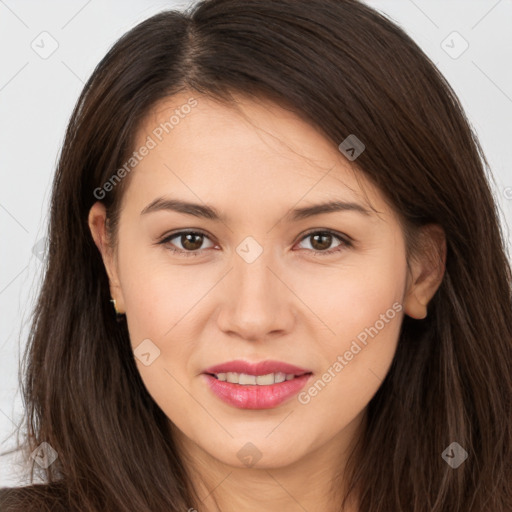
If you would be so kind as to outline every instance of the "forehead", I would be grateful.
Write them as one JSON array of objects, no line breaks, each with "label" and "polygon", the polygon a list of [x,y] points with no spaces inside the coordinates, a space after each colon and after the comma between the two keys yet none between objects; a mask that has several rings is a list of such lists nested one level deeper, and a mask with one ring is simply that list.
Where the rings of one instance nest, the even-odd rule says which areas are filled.
[{"label": "forehead", "polygon": [[140,125],[135,141],[135,151],[145,146],[149,148],[132,173],[130,190],[150,201],[156,193],[178,190],[212,202],[220,198],[243,201],[248,205],[259,198],[259,202],[286,199],[291,203],[306,201],[335,199],[356,200],[380,211],[388,209],[379,191],[339,152],[337,147],[317,129],[292,111],[266,99],[257,99],[234,95],[235,105],[223,103],[194,92],[182,92],[159,102],[149,113]]},{"label": "forehead", "polygon": [[325,164],[333,165],[335,159],[343,163],[343,158],[333,145],[318,130],[302,119],[294,112],[264,98],[249,98],[240,94],[233,95],[234,103],[223,103],[208,96],[183,92],[159,102],[148,114],[138,130],[136,145],[142,144],[147,136],[152,136],[159,146],[173,146],[174,150],[187,149],[206,154],[221,156],[221,152],[225,151],[225,158],[233,157],[234,153],[228,149],[235,147],[257,153],[261,156],[285,158],[295,161],[300,160],[310,160],[315,168]]}]

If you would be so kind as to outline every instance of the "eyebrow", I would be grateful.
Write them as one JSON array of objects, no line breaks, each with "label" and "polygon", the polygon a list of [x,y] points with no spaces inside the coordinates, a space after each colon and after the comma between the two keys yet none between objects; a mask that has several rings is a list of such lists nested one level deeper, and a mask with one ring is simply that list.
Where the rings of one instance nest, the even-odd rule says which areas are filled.
[{"label": "eyebrow", "polygon": [[[141,215],[159,211],[172,211],[197,217],[215,221],[226,221],[225,216],[221,215],[214,207],[163,197],[159,197],[146,206],[141,212]],[[371,212],[359,203],[340,201],[335,200],[319,204],[293,209],[284,216],[292,222],[301,220],[321,214],[337,212],[350,211],[362,214],[366,216],[372,215]]]}]

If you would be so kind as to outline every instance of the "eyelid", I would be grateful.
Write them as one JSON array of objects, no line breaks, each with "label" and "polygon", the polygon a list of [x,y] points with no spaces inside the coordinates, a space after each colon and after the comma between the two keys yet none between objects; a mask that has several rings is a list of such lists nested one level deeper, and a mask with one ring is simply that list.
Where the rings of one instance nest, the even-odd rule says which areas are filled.
[{"label": "eyelid", "polygon": [[348,235],[344,233],[328,228],[313,228],[299,235],[298,240],[299,241],[310,235],[315,234],[327,233],[345,242],[350,244],[354,243],[354,239]]},{"label": "eyelid", "polygon": [[183,229],[179,229],[172,231],[166,233],[162,236],[159,239],[160,242],[167,239],[172,238],[178,235],[183,234],[188,234],[193,233],[200,234],[206,236],[210,238],[211,237],[207,232],[202,229],[198,228],[181,228]]}]

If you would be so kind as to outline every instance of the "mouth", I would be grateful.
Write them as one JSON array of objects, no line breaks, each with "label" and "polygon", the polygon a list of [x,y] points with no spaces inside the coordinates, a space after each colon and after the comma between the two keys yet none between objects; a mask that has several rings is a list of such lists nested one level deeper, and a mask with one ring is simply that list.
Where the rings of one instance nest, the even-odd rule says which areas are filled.
[{"label": "mouth", "polygon": [[245,373],[229,372],[222,372],[217,374],[213,373],[206,373],[209,375],[217,379],[217,380],[234,384],[245,385],[267,386],[280,383],[311,374],[311,372],[302,373],[297,375],[293,374],[286,374],[282,372],[270,373],[263,375],[254,375]]},{"label": "mouth", "polygon": [[274,361],[265,361],[258,363],[250,363],[246,361],[234,361],[209,368],[202,373],[211,391],[224,402],[234,407],[244,409],[270,409],[280,405],[296,394],[302,389],[313,374],[311,371],[286,363]]}]

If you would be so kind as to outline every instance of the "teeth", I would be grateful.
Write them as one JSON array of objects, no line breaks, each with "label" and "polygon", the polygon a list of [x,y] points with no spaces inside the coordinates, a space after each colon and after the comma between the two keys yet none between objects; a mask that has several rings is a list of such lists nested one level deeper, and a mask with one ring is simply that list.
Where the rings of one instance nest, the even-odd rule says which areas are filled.
[{"label": "teeth", "polygon": [[221,381],[225,381],[242,385],[257,385],[264,386],[291,380],[296,376],[292,374],[287,374],[280,372],[257,376],[242,373],[229,372],[223,373],[216,374],[217,379]]},{"label": "teeth", "polygon": [[257,380],[257,377],[253,375],[243,374],[244,373],[240,374],[238,380],[238,384],[245,385],[255,385]]},{"label": "teeth", "polygon": [[226,374],[226,378],[227,382],[234,383],[238,383],[239,381],[239,374],[233,372],[229,372]]},{"label": "teeth", "polygon": [[256,384],[259,385],[271,385],[275,383],[275,378],[274,374],[268,374],[266,375],[257,376],[256,379]]},{"label": "teeth", "polygon": [[282,373],[283,372],[279,372],[275,374],[275,383],[280,383],[285,381],[286,379],[286,374]]}]

